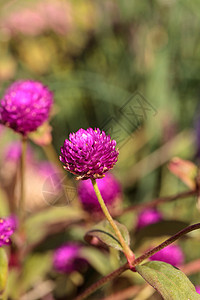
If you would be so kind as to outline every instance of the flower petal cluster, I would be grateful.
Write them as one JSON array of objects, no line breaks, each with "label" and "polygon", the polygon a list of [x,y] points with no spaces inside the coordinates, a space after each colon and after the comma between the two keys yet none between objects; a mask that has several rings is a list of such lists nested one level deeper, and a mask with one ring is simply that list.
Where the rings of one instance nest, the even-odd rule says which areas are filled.
[{"label": "flower petal cluster", "polygon": [[35,131],[42,123],[48,119],[51,107],[53,103],[53,95],[48,88],[41,83],[37,81],[28,80],[24,81],[19,80],[12,84],[7,90],[1,100],[0,107],[0,122],[5,125],[11,128],[17,132],[26,135],[30,132]]},{"label": "flower petal cluster", "polygon": [[[106,205],[111,208],[119,201],[117,201],[121,194],[121,186],[117,179],[111,174],[110,173],[106,173],[104,178],[96,180],[99,189]],[[96,195],[91,181],[89,180],[83,180],[79,182],[78,186],[78,190],[79,198],[82,204],[84,209],[89,212],[102,212],[102,210]]]},{"label": "flower petal cluster", "polygon": [[75,243],[68,243],[63,245],[59,248],[55,250],[53,258],[53,265],[55,269],[59,272],[66,273],[71,273],[71,272],[80,270],[85,266],[87,262],[84,258],[80,257],[80,252],[81,246]]},{"label": "flower petal cluster", "polygon": [[174,266],[178,266],[182,264],[184,261],[184,255],[181,248],[177,245],[169,245],[156,253],[149,258],[149,259],[155,261],[153,260],[162,261],[168,263]]},{"label": "flower petal cluster", "polygon": [[195,287],[196,291],[199,295],[200,293],[200,285],[196,286]]},{"label": "flower petal cluster", "polygon": [[139,229],[143,227],[148,226],[148,225],[156,223],[162,220],[162,216],[160,212],[159,212],[155,209],[146,209],[140,213],[138,217],[137,228]]},{"label": "flower petal cluster", "polygon": [[10,237],[14,232],[17,226],[17,221],[15,216],[12,216],[5,219],[1,218],[0,219],[0,247],[2,247],[4,245],[9,245],[11,242]]},{"label": "flower petal cluster", "polygon": [[104,177],[104,173],[113,168],[113,167],[117,161],[119,152],[118,149],[115,149],[116,145],[116,141],[111,139],[104,131],[101,132],[99,128],[95,129],[89,128],[87,130],[79,129],[76,133],[72,133],[69,135],[69,139],[65,139],[63,147],[61,149],[60,161],[64,164],[64,168],[79,177],[76,179],[89,179],[87,178],[95,179]]}]

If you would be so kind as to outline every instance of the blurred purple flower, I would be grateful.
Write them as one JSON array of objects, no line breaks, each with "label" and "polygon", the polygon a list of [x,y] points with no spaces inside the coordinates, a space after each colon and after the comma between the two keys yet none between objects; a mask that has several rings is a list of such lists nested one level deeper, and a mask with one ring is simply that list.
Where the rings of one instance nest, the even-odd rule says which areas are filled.
[{"label": "blurred purple flower", "polygon": [[14,230],[16,230],[18,227],[18,218],[14,215],[12,215],[8,217],[7,220],[7,224]]},{"label": "blurred purple flower", "polygon": [[[116,178],[111,174],[107,173],[104,178],[100,179],[97,179],[97,184],[104,200],[106,205],[111,207],[115,205],[117,201],[121,194],[121,188],[120,184]],[[85,210],[89,212],[93,212],[96,211],[101,212],[101,208],[96,195],[91,181],[89,180],[83,180],[85,181],[80,181],[78,185],[78,192],[80,200]]]},{"label": "blurred purple flower", "polygon": [[53,95],[46,86],[39,82],[30,80],[24,81],[17,81],[12,84],[6,91],[1,101],[0,106],[0,119],[1,123],[11,128],[17,132],[26,135],[30,132],[35,131],[42,123],[48,119],[51,107],[53,103]]},{"label": "blurred purple flower", "polygon": [[[54,202],[54,198],[63,193],[62,184],[62,174],[57,167],[48,161],[40,161],[35,158],[33,150],[29,144],[28,144],[26,157],[27,167],[25,171],[25,191],[26,197],[25,206],[25,210],[31,212],[36,211]],[[2,150],[2,153],[0,161],[0,177],[1,185],[7,194],[10,199],[11,203],[13,203],[13,197],[10,193],[10,186],[15,186],[13,191],[15,200],[17,202],[19,201],[20,187],[20,178],[17,176],[21,153],[21,143],[17,141],[12,142]],[[45,190],[47,190],[47,192],[44,197]],[[51,179],[53,178],[53,184]]]},{"label": "blurred purple flower", "polygon": [[40,161],[37,167],[37,169],[39,173],[39,175],[43,176],[44,178],[47,177],[51,176],[55,174],[60,175],[58,172],[59,172],[59,169],[54,165],[48,161]]},{"label": "blurred purple flower", "polygon": [[14,232],[17,227],[17,220],[15,216],[10,216],[10,217],[3,219],[4,218],[0,218],[0,247],[2,247],[4,245],[9,245],[11,242],[10,237]]},{"label": "blurred purple flower", "polygon": [[23,9],[11,13],[7,16],[1,21],[1,27],[5,28],[10,31],[10,33],[14,34],[18,32],[18,33],[22,33],[28,35],[35,35],[39,34],[44,30],[45,26],[45,21],[39,13],[29,8],[23,8]]},{"label": "blurred purple flower", "polygon": [[[8,161],[16,163],[20,160],[21,154],[21,147],[22,149],[21,142],[19,141],[14,141],[7,145],[5,149],[4,150],[4,158],[7,162]],[[34,155],[32,149],[31,149],[28,144],[26,155],[26,160],[29,162],[33,160]]]},{"label": "blurred purple flower", "polygon": [[197,293],[200,294],[200,284],[199,286],[195,286],[196,290]]},{"label": "blurred purple flower", "polygon": [[69,136],[69,141],[67,138],[64,142],[64,144],[61,150],[60,161],[64,164],[64,168],[74,174],[78,176],[78,179],[89,179],[87,178],[95,179],[104,177],[104,173],[113,168],[118,158],[119,151],[115,149],[116,145],[116,141],[111,139],[109,135],[106,135],[104,131],[101,132],[99,128],[94,130],[91,128],[86,129],[88,130],[80,129],[75,133],[71,133]]},{"label": "blurred purple flower", "polygon": [[11,34],[21,33],[27,35],[33,35],[33,36],[41,34],[46,30],[52,30],[58,34],[66,34],[71,26],[72,20],[71,11],[71,7],[70,3],[66,2],[62,2],[54,0],[47,0],[40,3],[26,3],[27,7],[20,7],[19,9],[9,13],[4,16],[1,20],[0,27],[5,28],[10,31]]},{"label": "blurred purple flower", "polygon": [[[25,206],[27,211],[32,212],[47,206],[48,205],[54,205],[55,198],[62,192],[62,179],[57,167],[48,161],[36,161],[29,165],[29,168],[27,168],[25,185],[26,197],[27,201]],[[53,178],[53,183],[52,181]]]},{"label": "blurred purple flower", "polygon": [[75,243],[69,243],[64,245],[63,245],[59,248],[55,250],[53,258],[53,265],[55,269],[59,272],[66,273],[70,273],[74,271],[78,271],[85,267],[86,263],[87,263],[85,259],[81,257],[80,256],[80,252],[81,246]]},{"label": "blurred purple flower", "polygon": [[181,249],[178,245],[169,245],[156,253],[149,258],[150,260],[155,261],[153,260],[162,261],[168,263],[174,266],[178,266],[182,264],[184,261],[184,255]]},{"label": "blurred purple flower", "polygon": [[[20,141],[14,141],[6,145],[2,150],[0,161],[0,178],[1,184],[7,191],[8,193],[10,190],[10,186],[16,186],[15,184],[18,179],[17,174],[17,170],[20,162],[21,152],[21,145]],[[32,165],[34,161],[34,156],[33,151],[29,145],[28,143],[28,145],[26,155],[26,159],[28,166],[28,170],[30,167],[30,165]]]},{"label": "blurred purple flower", "polygon": [[57,33],[62,35],[67,33],[71,27],[72,23],[72,15],[71,6],[69,2],[51,1],[53,0],[49,1],[48,1],[40,3],[38,7],[39,14],[42,16],[45,21],[45,29],[50,29]]},{"label": "blurred purple flower", "polygon": [[151,224],[156,223],[162,220],[162,216],[160,212],[159,212],[155,209],[146,209],[140,213],[138,217],[137,228],[139,229],[146,226]]}]

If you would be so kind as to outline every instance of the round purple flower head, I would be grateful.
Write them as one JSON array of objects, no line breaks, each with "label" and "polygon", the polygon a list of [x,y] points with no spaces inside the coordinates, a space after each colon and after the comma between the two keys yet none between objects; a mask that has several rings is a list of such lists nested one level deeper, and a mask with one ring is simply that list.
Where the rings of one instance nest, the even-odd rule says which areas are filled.
[{"label": "round purple flower head", "polygon": [[0,247],[2,247],[4,245],[9,245],[11,242],[10,237],[14,232],[17,226],[17,220],[15,216],[12,216],[5,219],[1,218],[0,219]]},{"label": "round purple flower head", "polygon": [[86,265],[86,261],[85,259],[80,257],[80,252],[81,246],[74,243],[71,243],[63,245],[61,247],[55,250],[53,258],[53,265],[55,269],[59,272],[66,273],[70,273],[74,271],[77,271],[81,269]]},{"label": "round purple flower head", "polygon": [[196,286],[195,285],[196,291],[199,295],[200,293],[200,285]]},{"label": "round purple flower head", "polygon": [[26,135],[30,132],[35,131],[42,123],[48,119],[51,106],[53,102],[53,95],[48,88],[37,81],[28,80],[24,81],[17,81],[10,86],[5,93],[1,100],[0,107],[0,122],[5,125],[11,128],[17,132]]},{"label": "round purple flower head", "polygon": [[156,253],[149,258],[149,259],[155,261],[153,260],[162,261],[168,263],[174,266],[178,266],[182,264],[184,260],[184,256],[182,251],[180,247],[177,245],[169,245]]},{"label": "round purple flower head", "polygon": [[99,128],[94,130],[91,128],[86,129],[88,130],[80,129],[75,133],[71,133],[69,136],[69,141],[67,138],[64,142],[64,144],[61,150],[60,161],[64,164],[64,168],[79,177],[76,179],[89,179],[87,178],[95,179],[104,177],[104,173],[113,168],[113,167],[117,161],[119,152],[118,149],[115,149],[116,141],[111,139],[109,135],[106,135],[104,131],[101,132]]},{"label": "round purple flower head", "polygon": [[151,224],[156,223],[162,220],[162,215],[155,209],[147,209],[143,211],[139,214],[137,225],[138,230],[139,229],[146,226]]},{"label": "round purple flower head", "polygon": [[[100,179],[97,179],[97,184],[104,200],[106,205],[109,206],[113,206],[120,195],[121,193],[121,188],[120,184],[112,174],[108,173],[107,173],[104,178]],[[96,195],[91,181],[89,180],[83,180],[85,181],[80,181],[78,187],[78,191],[79,197],[83,206],[86,211],[90,212],[99,211],[97,212],[102,211]]]}]

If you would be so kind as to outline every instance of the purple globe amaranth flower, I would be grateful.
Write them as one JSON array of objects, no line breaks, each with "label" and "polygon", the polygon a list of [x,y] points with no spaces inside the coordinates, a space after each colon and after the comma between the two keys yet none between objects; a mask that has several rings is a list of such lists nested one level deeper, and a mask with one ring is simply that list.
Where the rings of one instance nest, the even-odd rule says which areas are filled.
[{"label": "purple globe amaranth flower", "polygon": [[30,132],[35,131],[42,123],[48,119],[51,107],[53,103],[53,95],[51,91],[45,86],[41,83],[37,81],[28,80],[24,81],[20,80],[13,83],[7,90],[1,100],[0,107],[0,122],[5,125],[11,128],[17,132],[26,135]]},{"label": "purple globe amaranth flower", "polygon": [[[98,186],[105,203],[108,207],[114,207],[118,202],[119,197],[120,199],[121,193],[121,188],[120,184],[116,178],[111,174],[110,173],[106,173],[105,177],[101,179],[97,179],[97,184]],[[85,181],[80,181],[78,185],[78,192],[80,200],[85,210],[89,212],[93,212],[96,211],[101,212],[102,210],[95,193],[94,190],[92,183],[90,180],[83,180]]]},{"label": "purple globe amaranth flower", "polygon": [[9,245],[11,242],[10,237],[14,232],[17,227],[17,220],[15,216],[10,216],[12,217],[4,218],[6,219],[0,218],[0,247],[2,247],[4,245]]},{"label": "purple globe amaranth flower", "polygon": [[162,220],[162,216],[160,212],[159,212],[155,209],[146,209],[140,213],[138,217],[137,228],[139,229],[146,226],[151,224],[156,223]]},{"label": "purple globe amaranth flower", "polygon": [[200,293],[200,285],[196,286],[195,287],[196,291],[199,295]]},{"label": "purple globe amaranth flower", "polygon": [[174,266],[178,266],[182,264],[184,260],[184,255],[181,249],[178,245],[169,245],[156,253],[149,258],[149,259],[155,261],[153,260],[162,261],[168,263]]},{"label": "purple globe amaranth flower", "polygon": [[118,149],[115,149],[116,145],[116,141],[111,139],[104,131],[101,132],[99,128],[95,129],[89,128],[86,130],[80,129],[75,133],[71,133],[69,136],[69,141],[67,138],[64,142],[64,144],[61,150],[60,161],[64,164],[64,168],[79,177],[76,179],[89,179],[87,178],[95,179],[104,177],[104,173],[113,168],[113,167],[117,161],[119,152]]},{"label": "purple globe amaranth flower", "polygon": [[81,246],[75,243],[67,243],[55,250],[53,257],[53,265],[55,269],[59,272],[66,273],[72,273],[70,272],[81,270],[86,264],[87,263],[85,259],[80,256],[80,252]]}]

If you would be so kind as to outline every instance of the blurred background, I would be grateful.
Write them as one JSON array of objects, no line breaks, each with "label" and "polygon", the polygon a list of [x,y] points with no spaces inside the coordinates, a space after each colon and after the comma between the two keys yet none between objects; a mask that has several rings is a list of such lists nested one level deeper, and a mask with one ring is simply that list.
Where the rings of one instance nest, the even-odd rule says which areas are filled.
[{"label": "blurred background", "polygon": [[[76,132],[79,128],[98,127],[104,130],[116,139],[120,151],[119,160],[113,172],[123,187],[123,207],[149,201],[156,197],[172,195],[187,189],[181,181],[168,171],[167,164],[175,155],[199,163],[200,143],[198,139],[200,132],[200,105],[200,41],[199,37],[200,19],[200,4],[198,0],[156,0],[146,1],[112,0],[103,1],[99,0],[33,0],[4,1],[0,0],[0,91],[1,97],[6,89],[14,80],[27,79],[39,80],[48,86],[54,93],[55,105],[51,121],[54,151],[54,157],[59,155],[60,147],[71,132]],[[193,197],[159,207],[165,217],[188,223],[198,221],[199,214]],[[18,138],[8,129],[2,129],[0,134],[2,150],[9,141]],[[189,253],[187,240],[183,245],[188,260],[198,257],[199,253]],[[37,145],[32,145],[39,159],[46,159],[45,153]],[[132,219],[124,217],[124,221],[130,230],[133,225]],[[83,283],[79,277],[74,277],[69,284],[76,285],[79,280]],[[192,278],[196,285],[200,279],[199,274]],[[71,235],[80,237],[82,233],[75,230]],[[63,277],[59,282],[62,286]]]}]

